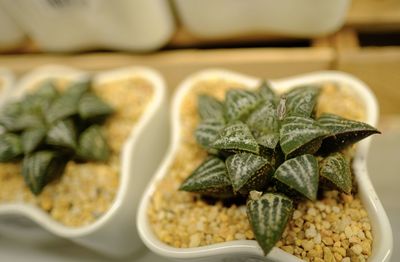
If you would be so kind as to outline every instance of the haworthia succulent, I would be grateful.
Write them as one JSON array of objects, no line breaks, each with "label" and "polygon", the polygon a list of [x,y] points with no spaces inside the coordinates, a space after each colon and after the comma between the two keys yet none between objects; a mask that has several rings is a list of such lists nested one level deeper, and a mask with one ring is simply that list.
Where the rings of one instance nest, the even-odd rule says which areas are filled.
[{"label": "haworthia succulent", "polygon": [[224,114],[224,108],[223,103],[222,103],[215,98],[207,95],[199,95],[198,98],[198,110],[200,117],[203,121],[206,120],[212,120],[217,121],[221,123],[225,123]]},{"label": "haworthia succulent", "polygon": [[298,87],[294,88],[285,94],[287,99],[286,106],[287,113],[285,114],[288,116],[293,116],[310,117],[312,113],[316,103],[319,92],[319,88],[312,86],[306,86],[302,87]]},{"label": "haworthia succulent", "polygon": [[263,251],[266,256],[281,237],[292,212],[293,206],[292,200],[285,196],[280,194],[266,193],[258,199],[250,199],[247,203],[247,215],[256,239]]},{"label": "haworthia succulent", "polygon": [[46,136],[47,131],[46,128],[42,127],[42,128],[29,129],[23,132],[21,136],[22,147],[23,149],[24,154],[28,154],[34,151],[44,140]]},{"label": "haworthia succulent", "polygon": [[361,140],[371,135],[375,134],[380,133],[377,129],[365,123],[357,121],[346,119],[342,117],[336,115],[330,114],[322,114],[318,119],[318,124],[330,132],[329,136],[324,139],[321,148],[321,152],[329,152],[336,151]]},{"label": "haworthia succulent", "polygon": [[181,185],[179,189],[185,191],[202,193],[203,194],[221,197],[228,197],[233,195],[231,184],[230,180],[229,180],[225,164],[222,160],[216,157],[212,156],[202,163]]},{"label": "haworthia succulent", "polygon": [[215,141],[211,145],[211,147],[219,150],[236,151],[244,151],[253,153],[258,154],[259,152],[259,147],[256,140],[252,135],[250,130],[247,125],[239,121],[238,122],[232,123],[224,127],[220,132],[218,136]]},{"label": "haworthia succulent", "polygon": [[92,126],[83,131],[79,138],[79,142],[78,155],[86,159],[97,161],[106,161],[108,158],[110,153],[109,150],[106,139],[103,135],[100,127],[96,125],[92,125]]},{"label": "haworthia succulent", "polygon": [[25,112],[21,114],[15,119],[15,129],[13,130],[18,130],[18,131],[26,129],[39,128],[41,128],[45,126],[45,121],[40,113],[36,112]]},{"label": "haworthia succulent", "polygon": [[89,78],[85,79],[82,79],[78,81],[71,82],[67,87],[64,93],[64,95],[68,96],[79,97],[91,90],[92,80]]},{"label": "haworthia succulent", "polygon": [[46,139],[46,142],[51,145],[59,146],[68,148],[73,149],[75,149],[77,145],[76,130],[73,122],[70,118],[66,120],[62,120],[55,123],[51,126],[49,128]]},{"label": "haworthia succulent", "polygon": [[315,157],[311,155],[307,154],[290,159],[286,161],[281,165],[277,169],[274,174],[274,178],[287,186],[291,189],[295,190],[306,197],[311,200],[316,200],[319,179],[318,168],[318,163]]},{"label": "haworthia succulent", "polygon": [[73,95],[63,95],[58,98],[54,100],[54,101],[47,112],[46,113],[46,118],[48,122],[52,123],[58,121],[58,120],[62,120],[78,113],[78,105],[80,98],[79,96]]},{"label": "haworthia succulent", "polygon": [[21,103],[13,101],[8,103],[1,109],[0,116],[0,125],[4,127],[7,131],[18,131],[19,127],[17,126],[16,125],[15,121],[18,117],[22,111]]},{"label": "haworthia succulent", "polygon": [[271,87],[270,83],[268,81],[264,80],[261,84],[259,88],[259,93],[262,99],[266,101],[273,102],[271,103],[276,104],[278,97],[277,96]]},{"label": "haworthia succulent", "polygon": [[197,126],[195,133],[196,140],[198,144],[199,144],[204,148],[208,150],[210,150],[210,146],[216,139],[218,135],[221,130],[225,125],[218,120],[214,119],[206,119]]},{"label": "haworthia succulent", "polygon": [[326,129],[320,126],[318,122],[310,118],[294,116],[290,116],[285,118],[282,124],[280,131],[280,145],[282,149],[286,156],[290,156],[304,154],[308,153],[312,154],[316,152],[319,148],[323,139],[330,133]]},{"label": "haworthia succulent", "polygon": [[56,86],[53,80],[52,79],[48,79],[40,84],[40,85],[35,91],[35,93],[37,96],[49,98],[54,98],[58,96],[59,94],[56,88]]},{"label": "haworthia succulent", "polygon": [[[229,156],[226,160],[226,165],[228,173],[234,192],[238,192],[241,191],[241,193],[247,195],[250,190],[247,189],[242,187],[248,186],[252,187],[254,186],[253,190],[260,190],[264,189],[268,174],[266,169],[266,165],[270,164],[268,160],[260,156],[250,153],[244,152]],[[259,182],[263,181],[265,183],[259,183],[256,185],[249,185],[249,181],[254,180],[256,177]]]},{"label": "haworthia succulent", "polygon": [[232,89],[227,92],[225,99],[225,115],[228,122],[232,122],[238,120],[244,120],[248,115],[257,105],[260,101],[260,97],[256,94],[252,92],[247,90],[237,89]]},{"label": "haworthia succulent", "polygon": [[110,114],[114,111],[113,110],[110,106],[98,97],[95,95],[88,93],[87,93],[83,95],[79,101],[79,105],[78,108],[79,116],[83,119],[87,119],[105,116]]},{"label": "haworthia succulent", "polygon": [[276,109],[274,103],[268,100],[263,102],[251,113],[246,122],[250,129],[258,144],[271,149],[275,148],[279,141],[279,122],[276,115]]},{"label": "haworthia succulent", "polygon": [[22,174],[26,183],[34,194],[36,195],[40,194],[46,184],[54,178],[62,173],[66,163],[66,160],[59,156],[55,153],[50,151],[39,151],[25,157],[22,164]]},{"label": "haworthia succulent", "polygon": [[0,162],[5,162],[13,160],[17,157],[22,154],[22,148],[20,138],[19,136],[11,133],[0,134]]},{"label": "haworthia succulent", "polygon": [[350,194],[352,189],[352,177],[350,168],[349,164],[342,153],[337,152],[330,155],[323,159],[320,163],[320,176],[327,180],[337,188],[345,193]]}]

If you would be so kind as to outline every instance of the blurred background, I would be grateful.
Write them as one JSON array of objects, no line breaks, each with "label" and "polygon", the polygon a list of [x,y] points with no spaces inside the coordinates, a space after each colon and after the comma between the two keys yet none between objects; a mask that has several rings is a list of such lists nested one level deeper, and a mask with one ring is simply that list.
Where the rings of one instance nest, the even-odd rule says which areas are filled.
[{"label": "blurred background", "polygon": [[[400,0],[337,0],[333,1],[311,0],[169,0],[37,0],[33,1],[19,0],[0,0],[0,67],[8,70],[17,77],[44,64],[62,64],[90,71],[96,71],[132,65],[143,65],[155,68],[163,74],[172,93],[176,85],[188,75],[204,68],[221,67],[264,78],[277,78],[320,70],[338,70],[350,73],[367,83],[376,95],[380,106],[380,128],[383,132],[382,136],[374,138],[369,159],[370,175],[392,223],[395,242],[393,261],[400,260],[400,204],[397,200],[400,196],[397,187],[400,183],[400,165],[397,154],[400,143]],[[39,242],[36,230],[30,239],[24,232],[24,238],[13,232],[9,232],[3,228],[0,232],[0,261],[18,260],[20,246],[42,261],[52,261],[62,258],[66,261],[86,260],[97,261],[103,259],[80,247],[59,239]],[[137,261],[163,261],[144,249]],[[47,239],[42,231],[39,238]]]}]

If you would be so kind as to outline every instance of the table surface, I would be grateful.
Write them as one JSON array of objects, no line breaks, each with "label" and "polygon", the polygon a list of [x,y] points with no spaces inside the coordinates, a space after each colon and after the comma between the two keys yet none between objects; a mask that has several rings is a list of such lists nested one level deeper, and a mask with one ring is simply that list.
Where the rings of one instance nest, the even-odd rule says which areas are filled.
[{"label": "table surface", "polygon": [[[400,147],[400,117],[396,117],[388,119],[386,117],[380,124],[380,129],[383,134],[379,136],[375,136],[372,142],[370,152],[368,158],[368,166],[371,179],[384,206],[391,222],[394,238],[394,252],[392,257],[392,261],[400,261],[400,200],[400,191],[398,187],[400,184],[400,164],[398,150]],[[12,231],[6,226],[0,226],[0,261],[25,261],[29,258],[29,262],[37,262],[58,261],[67,262],[72,261],[110,261],[110,259],[103,257],[63,239],[59,239],[36,227],[29,227],[25,230],[18,232]],[[166,261],[165,259],[149,252],[147,249],[143,248],[140,252],[122,260],[116,260],[114,261],[159,262]]]}]

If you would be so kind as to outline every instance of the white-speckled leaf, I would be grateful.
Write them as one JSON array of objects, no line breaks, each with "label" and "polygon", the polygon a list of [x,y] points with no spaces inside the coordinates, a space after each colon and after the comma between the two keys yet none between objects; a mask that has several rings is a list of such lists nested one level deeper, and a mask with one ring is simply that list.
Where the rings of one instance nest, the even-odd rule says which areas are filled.
[{"label": "white-speckled leaf", "polygon": [[232,189],[230,180],[229,180],[225,164],[222,160],[216,157],[212,156],[206,160],[181,184],[180,189],[181,190],[222,197],[227,196],[232,196]]},{"label": "white-speckled leaf", "polygon": [[44,140],[46,136],[47,131],[46,128],[41,127],[43,128],[40,128],[30,129],[23,132],[21,136],[22,146],[24,154],[28,154],[34,151]]},{"label": "white-speckled leaf", "polygon": [[65,147],[73,149],[75,149],[77,145],[76,140],[76,130],[73,122],[70,118],[65,120],[59,121],[50,126],[47,134],[46,141],[48,144],[58,146]]},{"label": "white-speckled leaf", "polygon": [[352,187],[352,179],[350,167],[348,162],[345,158],[341,153],[337,152],[332,154],[325,158],[320,162],[320,176],[327,180],[337,188],[345,193],[350,194]]},{"label": "white-speckled leaf", "polygon": [[[231,181],[234,192],[238,192],[254,177],[263,175],[267,176],[264,169],[265,165],[269,164],[268,160],[260,156],[250,153],[244,152],[229,156],[226,160],[226,165],[229,177]],[[262,189],[256,188],[251,189],[254,190],[260,190]],[[246,191],[250,191],[248,188]],[[262,184],[258,186],[263,186]]]},{"label": "white-speckled leaf", "polygon": [[280,194],[266,193],[258,199],[250,199],[247,203],[247,215],[256,239],[258,243],[264,252],[266,256],[279,240],[281,237],[293,210],[293,204],[292,200],[285,196]]},{"label": "white-speckled leaf", "polygon": [[275,148],[279,141],[279,122],[276,115],[276,108],[274,102],[268,101],[264,101],[251,113],[247,120],[247,124],[249,127],[258,144],[271,149]]},{"label": "white-speckled leaf", "polygon": [[311,155],[307,154],[296,157],[286,161],[281,165],[277,169],[274,174],[274,178],[284,184],[288,187],[298,192],[304,196],[311,200],[316,200],[317,195],[319,178],[318,169],[318,163],[315,157]]},{"label": "white-speckled leaf", "polygon": [[293,156],[303,154],[314,154],[319,148],[321,144],[323,139],[329,134],[329,131],[319,125],[318,122],[310,118],[294,116],[284,118],[280,131],[280,143],[282,150],[286,156]]},{"label": "white-speckled leaf", "polygon": [[51,181],[54,177],[59,176],[62,172],[66,164],[66,160],[59,156],[55,153],[50,151],[39,151],[27,156],[26,155],[22,163],[22,174],[26,183],[32,192],[36,195],[40,194],[46,184]]},{"label": "white-speckled leaf", "polygon": [[12,160],[22,154],[22,148],[20,138],[18,135],[10,133],[0,134],[0,162],[7,162]]},{"label": "white-speckled leaf", "polygon": [[198,109],[200,117],[203,120],[211,120],[218,121],[222,123],[226,122],[225,121],[224,116],[224,107],[222,103],[215,98],[207,95],[199,95],[198,98]]},{"label": "white-speckled leaf", "polygon": [[285,94],[287,99],[286,104],[286,116],[293,116],[310,117],[312,113],[316,103],[319,92],[319,88],[312,86],[306,86],[302,87],[298,87],[294,88]]},{"label": "white-speckled leaf", "polygon": [[264,80],[261,84],[259,90],[260,96],[261,96],[263,100],[271,102],[275,105],[278,99],[278,97],[275,93],[271,87],[270,83],[268,81]]},{"label": "white-speckled leaf", "polygon": [[101,127],[96,125],[92,125],[84,131],[81,134],[79,138],[78,153],[79,157],[81,157],[86,160],[101,161],[106,161],[110,155],[110,151],[106,140],[101,131]]},{"label": "white-speckled leaf", "polygon": [[225,116],[228,122],[232,122],[238,120],[244,120],[248,115],[258,104],[261,100],[259,95],[250,91],[239,89],[231,89],[226,93],[225,102]]},{"label": "white-speckled leaf", "polygon": [[365,123],[357,121],[346,119],[342,117],[336,115],[330,114],[323,114],[317,121],[322,127],[329,131],[330,134],[324,139],[321,147],[321,151],[326,152],[333,152],[355,143],[371,135],[375,134],[380,133],[377,129]]},{"label": "white-speckled leaf", "polygon": [[206,119],[197,126],[195,133],[196,140],[198,144],[199,144],[204,148],[208,150],[210,149],[210,145],[215,141],[218,135],[221,130],[225,125],[218,120],[212,119]]},{"label": "white-speckled leaf", "polygon": [[83,119],[89,119],[93,118],[106,116],[112,113],[114,111],[113,110],[110,105],[109,105],[97,96],[93,94],[87,93],[84,93],[79,101],[79,105],[78,108],[79,116]]},{"label": "white-speckled leaf", "polygon": [[244,151],[253,153],[258,154],[259,152],[259,147],[256,140],[252,135],[250,130],[247,125],[239,121],[238,122],[232,123],[224,127],[220,132],[216,139],[211,145],[212,148],[220,150],[235,151]]}]

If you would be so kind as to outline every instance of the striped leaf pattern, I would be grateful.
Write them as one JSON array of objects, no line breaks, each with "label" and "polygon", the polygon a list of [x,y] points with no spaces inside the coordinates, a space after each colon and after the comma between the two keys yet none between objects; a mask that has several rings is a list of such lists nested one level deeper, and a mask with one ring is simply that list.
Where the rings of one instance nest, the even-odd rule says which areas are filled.
[{"label": "striped leaf pattern", "polygon": [[0,134],[0,162],[5,162],[10,161],[22,154],[22,147],[21,143],[20,138],[19,136],[11,133]]},{"label": "striped leaf pattern", "polygon": [[322,127],[314,120],[310,118],[301,117],[295,116],[285,117],[280,130],[280,144],[283,151],[286,157],[291,156],[310,153],[311,154],[315,153],[319,148],[322,142],[323,138],[329,134],[329,131]]},{"label": "striped leaf pattern", "polygon": [[196,140],[198,144],[199,144],[204,148],[209,150],[210,149],[210,145],[215,141],[218,135],[221,130],[225,125],[218,120],[212,119],[207,119],[200,123],[197,127],[195,133]]},{"label": "striped leaf pattern", "polygon": [[345,193],[350,194],[352,189],[352,177],[350,167],[348,162],[343,155],[342,153],[336,152],[323,159],[320,163],[320,176],[324,179],[328,180],[332,184],[336,187],[335,188]]},{"label": "striped leaf pattern", "polygon": [[53,123],[59,120],[61,120],[76,114],[78,113],[78,105],[80,98],[80,96],[78,96],[74,94],[75,95],[65,95],[61,96],[55,100],[54,101],[47,112],[46,113],[46,119],[49,123]]},{"label": "striped leaf pattern", "polygon": [[211,145],[212,148],[220,150],[235,151],[244,151],[253,153],[258,154],[259,152],[259,147],[256,140],[252,135],[250,130],[247,125],[239,121],[228,125],[223,128],[216,139]]},{"label": "striped leaf pattern", "polygon": [[298,192],[304,196],[311,200],[316,200],[318,187],[319,178],[318,169],[318,163],[315,157],[311,155],[307,154],[285,161],[282,165],[280,165],[274,174],[274,178],[284,184],[288,187]]},{"label": "striped leaf pattern", "polygon": [[207,95],[199,95],[198,98],[198,111],[201,119],[204,120],[217,120],[222,123],[226,122],[225,121],[224,116],[224,107],[222,103],[215,98]]},{"label": "striped leaf pattern", "polygon": [[293,210],[293,201],[284,195],[273,193],[266,193],[258,199],[250,199],[247,203],[247,215],[256,239],[263,251],[266,256],[280,239]]},{"label": "striped leaf pattern", "polygon": [[[268,160],[260,156],[250,153],[244,152],[229,156],[226,161],[226,165],[228,173],[234,192],[238,192],[253,178],[259,176],[268,176],[264,171],[264,166],[268,164]],[[254,188],[254,190],[259,190],[263,189],[264,185],[257,185],[262,188]],[[248,193],[248,191],[245,192]]]},{"label": "striped leaf pattern", "polygon": [[89,119],[93,118],[102,117],[111,114],[113,111],[113,109],[101,99],[97,96],[93,94],[87,93],[80,98],[79,103],[78,109],[79,115],[82,119]]},{"label": "striped leaf pattern", "polygon": [[319,88],[312,86],[306,86],[302,87],[298,87],[294,88],[285,94],[287,99],[286,106],[287,116],[293,116],[310,117],[312,113],[316,103],[319,92]]},{"label": "striped leaf pattern", "polygon": [[276,115],[276,108],[274,102],[268,101],[264,101],[251,113],[246,122],[250,129],[258,144],[271,149],[275,148],[279,141],[279,122]]},{"label": "striped leaf pattern", "polygon": [[22,146],[24,154],[28,154],[34,151],[44,140],[46,136],[47,131],[46,128],[37,128],[35,129],[31,129],[27,130],[22,133],[21,138]]},{"label": "striped leaf pattern", "polygon": [[106,140],[102,133],[100,126],[93,125],[83,131],[79,138],[78,152],[78,156],[88,160],[101,161],[106,161],[110,154],[108,145]]},{"label": "striped leaf pattern", "polygon": [[198,167],[181,185],[179,189],[185,191],[194,192],[221,197],[231,196],[233,195],[232,190],[231,183],[229,179],[224,161],[216,157],[211,156]]},{"label": "striped leaf pattern", "polygon": [[273,103],[275,105],[278,99],[278,97],[275,93],[271,87],[270,83],[268,81],[264,80],[261,84],[259,88],[259,93],[261,97],[264,101],[268,101]]},{"label": "striped leaf pattern", "polygon": [[64,160],[55,153],[50,151],[38,151],[33,154],[25,156],[22,165],[22,174],[26,183],[34,194],[36,195],[40,194],[46,184],[54,178],[61,174],[66,164],[66,160]]},{"label": "striped leaf pattern", "polygon": [[321,152],[330,152],[339,150],[347,146],[355,143],[371,135],[375,134],[380,133],[377,129],[365,123],[357,121],[346,119],[342,117],[336,115],[330,114],[322,114],[318,120],[318,124],[330,132],[329,136],[325,138],[321,147]]},{"label": "striped leaf pattern", "polygon": [[77,145],[76,140],[76,132],[74,124],[72,120],[71,119],[67,119],[67,120],[58,121],[51,126],[47,134],[46,141],[48,144],[58,146],[64,147],[72,149],[75,149]]},{"label": "striped leaf pattern", "polygon": [[260,97],[256,94],[252,92],[247,90],[237,89],[232,89],[227,92],[225,99],[225,115],[228,122],[232,122],[238,120],[244,120],[248,115],[257,105],[260,101]]}]

